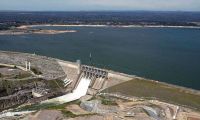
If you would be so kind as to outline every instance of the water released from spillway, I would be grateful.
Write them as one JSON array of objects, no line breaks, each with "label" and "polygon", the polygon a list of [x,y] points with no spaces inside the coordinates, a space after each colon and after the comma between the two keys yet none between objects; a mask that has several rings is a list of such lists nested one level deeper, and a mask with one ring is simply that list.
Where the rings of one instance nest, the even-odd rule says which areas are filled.
[{"label": "water released from spillway", "polygon": [[69,93],[65,95],[55,98],[42,102],[43,103],[61,103],[59,104],[70,102],[76,100],[77,100],[83,96],[86,95],[87,91],[89,87],[90,82],[91,80],[87,78],[85,78],[83,77],[78,84],[77,88],[72,91],[74,92],[70,93]]}]

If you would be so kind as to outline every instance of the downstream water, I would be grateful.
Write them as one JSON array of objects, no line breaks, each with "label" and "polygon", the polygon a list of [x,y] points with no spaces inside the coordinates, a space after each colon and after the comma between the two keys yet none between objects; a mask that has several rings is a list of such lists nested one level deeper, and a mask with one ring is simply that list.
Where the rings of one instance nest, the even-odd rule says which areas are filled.
[{"label": "downstream water", "polygon": [[0,36],[0,50],[4,50],[25,52],[54,57],[65,60],[72,61],[79,59],[85,64],[90,64],[90,53],[92,53],[92,64],[96,66],[135,75],[178,85],[200,90],[200,29],[171,28],[124,28],[102,27],[40,27],[47,29],[54,29],[65,30],[67,29],[79,31],[75,33],[69,33],[54,35],[31,35],[9,36]]}]

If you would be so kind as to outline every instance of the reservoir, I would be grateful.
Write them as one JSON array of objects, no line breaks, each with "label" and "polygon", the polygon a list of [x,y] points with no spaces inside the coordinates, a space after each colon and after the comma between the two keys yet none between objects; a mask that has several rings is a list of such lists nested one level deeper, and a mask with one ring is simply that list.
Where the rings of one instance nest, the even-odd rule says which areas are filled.
[{"label": "reservoir", "polygon": [[75,61],[79,58],[83,64],[93,65],[99,67],[113,70],[129,74],[147,78],[182,86],[200,90],[200,29],[182,28],[159,28],[137,27],[82,27],[78,26],[68,27],[70,26],[60,27],[45,26],[36,28],[59,30],[75,30],[78,32],[49,35],[36,34],[24,35],[0,35],[0,50],[11,51],[15,51],[31,53],[53,57],[69,61]]}]

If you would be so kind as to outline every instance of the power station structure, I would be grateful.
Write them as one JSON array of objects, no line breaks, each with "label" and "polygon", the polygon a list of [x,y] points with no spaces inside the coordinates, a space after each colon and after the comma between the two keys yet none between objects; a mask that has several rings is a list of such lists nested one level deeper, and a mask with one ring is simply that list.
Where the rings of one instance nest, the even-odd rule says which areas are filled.
[{"label": "power station structure", "polygon": [[93,67],[92,66],[82,65],[81,68],[82,73],[83,71],[83,76],[85,76],[87,78],[91,79],[90,86],[89,84],[88,94],[94,95],[95,94],[100,90],[102,89],[105,84],[107,79],[108,79],[108,72],[105,70]]},{"label": "power station structure", "polygon": [[[71,91],[71,92],[75,90],[79,84],[83,77],[90,80],[89,91],[93,91],[91,92],[93,93],[89,92],[93,95],[97,93],[98,91],[102,89],[108,77],[108,72],[106,70],[98,68],[91,66],[86,65],[82,65],[80,60],[77,60],[76,64],[76,68],[67,73],[67,76],[65,80],[64,78],[64,87],[66,87],[67,91]],[[69,69],[70,68],[66,69],[69,70]]]}]

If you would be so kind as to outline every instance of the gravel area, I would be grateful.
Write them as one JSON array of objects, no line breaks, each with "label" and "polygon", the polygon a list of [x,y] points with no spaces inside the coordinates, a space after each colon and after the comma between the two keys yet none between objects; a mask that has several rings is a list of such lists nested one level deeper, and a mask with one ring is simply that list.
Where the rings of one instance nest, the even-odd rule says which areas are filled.
[{"label": "gravel area", "polygon": [[25,61],[27,61],[31,62],[31,68],[34,68],[41,72],[43,77],[48,80],[55,79],[61,77],[65,75],[65,73],[61,67],[58,63],[56,59],[38,55],[25,53],[11,52],[0,51],[0,63],[7,64],[16,65],[25,67]]}]

